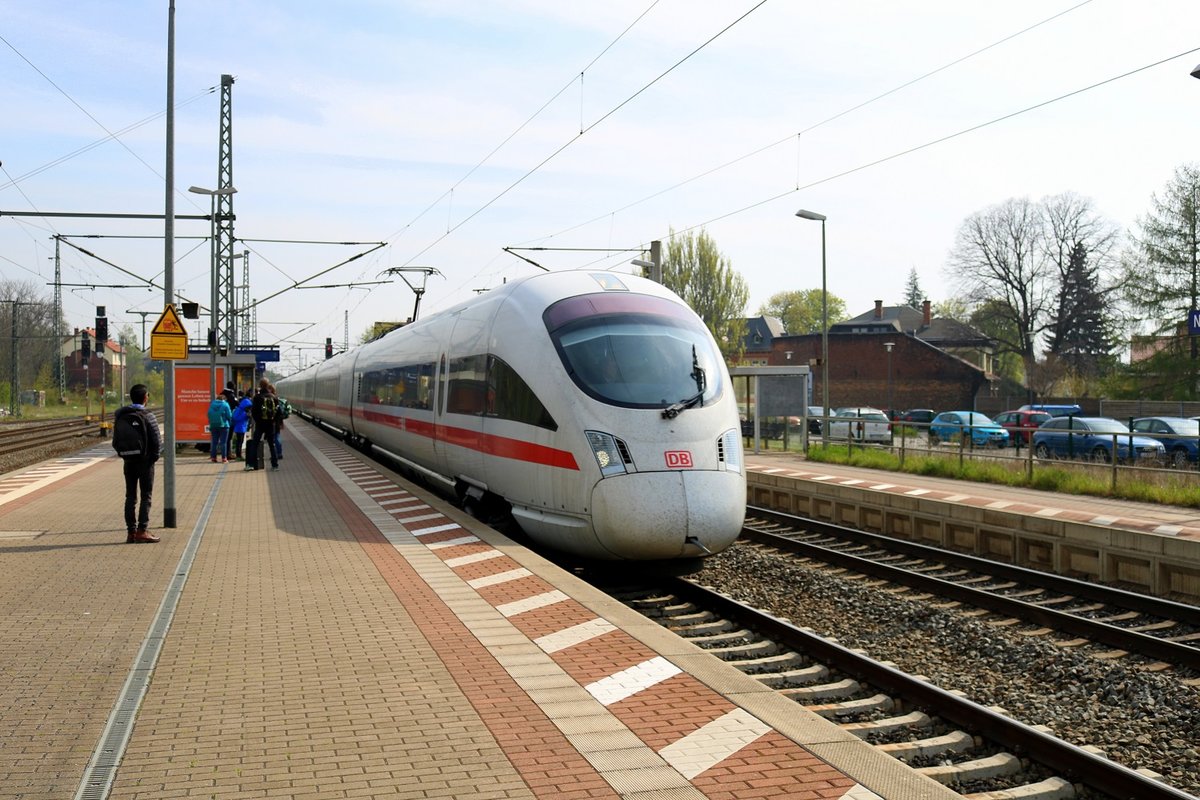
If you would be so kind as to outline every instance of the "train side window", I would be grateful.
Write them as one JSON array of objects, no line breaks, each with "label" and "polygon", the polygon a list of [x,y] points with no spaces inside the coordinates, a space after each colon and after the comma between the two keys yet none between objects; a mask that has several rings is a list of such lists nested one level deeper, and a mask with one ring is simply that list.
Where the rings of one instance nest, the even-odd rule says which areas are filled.
[{"label": "train side window", "polygon": [[447,394],[447,412],[476,416],[483,416],[486,405],[486,356],[481,354],[452,359],[449,364]]},{"label": "train side window", "polygon": [[357,396],[360,403],[419,409],[431,409],[432,378],[434,366],[432,362],[428,363],[405,365],[363,373],[360,378]]},{"label": "train side window", "polygon": [[486,415],[493,417],[519,422],[556,431],[558,426],[545,407],[527,384],[513,368],[502,360],[494,356],[488,356],[487,389],[485,399]]}]

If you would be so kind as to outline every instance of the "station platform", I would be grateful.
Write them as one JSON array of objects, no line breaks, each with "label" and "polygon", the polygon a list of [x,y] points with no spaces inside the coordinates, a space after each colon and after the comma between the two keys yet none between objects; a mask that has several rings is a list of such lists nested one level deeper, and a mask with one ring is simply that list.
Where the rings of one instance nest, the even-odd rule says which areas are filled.
[{"label": "station platform", "polygon": [[301,421],[288,425],[280,471],[253,471],[181,454],[175,464],[177,528],[161,530],[163,466],[158,467],[152,531],[163,538],[158,544],[125,544],[121,466],[107,446],[0,477],[0,748],[0,798],[70,798],[620,798],[782,798],[907,800],[958,796],[711,656]]},{"label": "station platform", "polygon": [[1076,576],[1130,584],[1159,595],[1200,603],[1200,509],[1093,496],[1077,495],[809,461],[798,453],[746,453],[749,503],[903,538],[926,541],[988,557]]}]

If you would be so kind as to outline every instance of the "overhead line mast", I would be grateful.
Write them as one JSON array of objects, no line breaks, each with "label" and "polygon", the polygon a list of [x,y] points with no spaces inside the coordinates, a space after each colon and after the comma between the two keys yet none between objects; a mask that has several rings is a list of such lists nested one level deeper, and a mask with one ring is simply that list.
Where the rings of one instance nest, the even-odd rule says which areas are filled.
[{"label": "overhead line mast", "polygon": [[[220,81],[220,114],[217,188],[218,192],[215,196],[214,244],[216,259],[218,308],[217,337],[221,345],[231,354],[235,352],[238,344],[237,321],[240,310],[236,302],[237,286],[234,275],[233,253],[234,241],[233,191],[221,192],[233,188],[232,97],[233,75],[223,74]],[[248,294],[248,275],[246,289]]]}]

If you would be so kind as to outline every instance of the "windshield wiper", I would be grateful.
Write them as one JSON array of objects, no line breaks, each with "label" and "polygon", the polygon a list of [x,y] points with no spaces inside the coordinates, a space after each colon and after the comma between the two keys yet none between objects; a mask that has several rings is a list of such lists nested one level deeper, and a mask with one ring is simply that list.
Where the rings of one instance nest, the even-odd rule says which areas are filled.
[{"label": "windshield wiper", "polygon": [[693,407],[700,402],[704,394],[704,390],[700,390],[702,391],[691,397],[675,403],[662,410],[662,417],[666,419],[674,419],[682,411]]},{"label": "windshield wiper", "polygon": [[693,407],[702,400],[706,390],[706,377],[704,369],[699,364],[698,355],[694,344],[692,348],[693,364],[693,370],[690,375],[696,383],[698,390],[697,394],[673,404],[663,410],[662,415],[663,419],[674,419],[682,411]]}]

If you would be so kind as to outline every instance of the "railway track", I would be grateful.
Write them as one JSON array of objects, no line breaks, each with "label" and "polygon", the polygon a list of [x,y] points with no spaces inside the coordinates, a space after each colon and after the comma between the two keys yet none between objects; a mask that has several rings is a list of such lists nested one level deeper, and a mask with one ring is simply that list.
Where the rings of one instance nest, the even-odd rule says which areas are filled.
[{"label": "railway track", "polygon": [[68,418],[45,423],[8,424],[0,427],[0,456],[7,456],[29,450],[70,441],[90,435],[99,437],[101,429],[98,422],[84,418]]},{"label": "railway track", "polygon": [[1059,576],[750,506],[744,538],[760,544],[1004,616],[995,624],[1012,624],[1018,621],[1039,627],[1027,635],[1058,636],[1059,646],[1103,645],[1115,649],[1101,654],[1105,658],[1139,655],[1153,661],[1149,668],[1174,667],[1200,674],[1200,607]]},{"label": "railway track", "polygon": [[1101,755],[1065,742],[1041,728],[1021,723],[1000,710],[988,708],[899,669],[685,579],[673,579],[648,587],[608,587],[623,602],[801,704],[969,798],[1043,800],[1066,798],[1137,798],[1141,800],[1196,800],[1193,796],[1160,781],[1157,777],[1118,764]]}]

